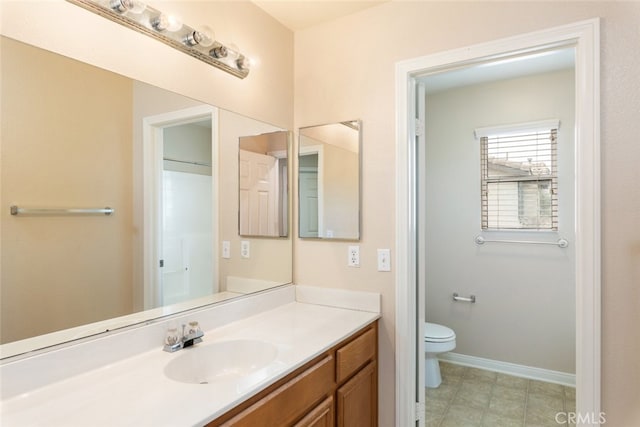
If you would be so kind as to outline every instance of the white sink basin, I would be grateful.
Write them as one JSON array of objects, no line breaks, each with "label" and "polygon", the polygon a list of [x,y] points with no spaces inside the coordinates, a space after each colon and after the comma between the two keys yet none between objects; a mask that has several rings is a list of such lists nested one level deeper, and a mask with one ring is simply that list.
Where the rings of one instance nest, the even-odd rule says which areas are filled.
[{"label": "white sink basin", "polygon": [[232,340],[197,346],[181,350],[180,355],[167,364],[164,370],[165,375],[173,380],[185,383],[198,384],[205,384],[240,380],[258,373],[274,361],[278,353],[277,348],[272,344],[266,342],[254,340]]}]

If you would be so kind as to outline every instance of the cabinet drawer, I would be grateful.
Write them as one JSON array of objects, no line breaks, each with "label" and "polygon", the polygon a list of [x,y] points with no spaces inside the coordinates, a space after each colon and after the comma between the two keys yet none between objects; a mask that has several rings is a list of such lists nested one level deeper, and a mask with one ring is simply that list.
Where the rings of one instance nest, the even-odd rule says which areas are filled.
[{"label": "cabinet drawer", "polygon": [[223,424],[223,426],[269,427],[290,425],[297,419],[301,417],[315,404],[320,401],[333,390],[334,384],[333,380],[334,360],[333,356],[328,356],[295,378],[279,387],[265,397]]},{"label": "cabinet drawer", "polygon": [[336,373],[336,381],[339,383],[347,378],[354,373],[361,367],[374,358],[376,353],[376,328],[370,329],[354,340],[337,350],[336,355],[336,362],[337,366]]}]

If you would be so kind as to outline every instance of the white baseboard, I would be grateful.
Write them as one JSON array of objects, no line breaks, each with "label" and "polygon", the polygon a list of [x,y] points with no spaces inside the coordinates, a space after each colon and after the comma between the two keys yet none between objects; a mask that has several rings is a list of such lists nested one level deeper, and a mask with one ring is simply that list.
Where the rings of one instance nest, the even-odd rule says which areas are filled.
[{"label": "white baseboard", "polygon": [[510,363],[472,356],[449,352],[438,355],[438,359],[444,361],[459,365],[483,369],[507,374],[520,377],[575,387],[576,383],[574,374]]}]

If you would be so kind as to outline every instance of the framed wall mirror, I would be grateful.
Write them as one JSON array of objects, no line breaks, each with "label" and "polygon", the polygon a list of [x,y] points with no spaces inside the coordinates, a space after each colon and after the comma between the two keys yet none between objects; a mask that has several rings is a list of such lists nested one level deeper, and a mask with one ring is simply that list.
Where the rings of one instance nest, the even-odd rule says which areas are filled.
[{"label": "framed wall mirror", "polygon": [[[289,133],[279,127],[209,105],[121,75],[2,36],[0,42],[2,52],[1,97],[1,184],[0,217],[2,221],[0,285],[1,299],[0,357],[5,358],[131,325],[292,282],[292,239],[242,239],[252,246],[250,256],[241,258],[238,230],[238,159],[240,137],[280,134],[285,158],[281,166],[287,172]],[[21,209],[112,208],[113,214],[11,214],[11,205]],[[288,197],[280,206],[285,223],[290,218]],[[286,178],[282,192],[288,194]]]},{"label": "framed wall mirror", "polygon": [[246,136],[239,138],[239,235],[244,236],[267,237],[288,237],[288,188],[289,132],[283,131],[277,131],[258,135]]},{"label": "framed wall mirror", "polygon": [[360,120],[353,120],[343,122],[300,128],[299,133],[298,162],[299,237],[304,238],[346,240],[359,240],[361,224],[361,174],[362,124]]}]

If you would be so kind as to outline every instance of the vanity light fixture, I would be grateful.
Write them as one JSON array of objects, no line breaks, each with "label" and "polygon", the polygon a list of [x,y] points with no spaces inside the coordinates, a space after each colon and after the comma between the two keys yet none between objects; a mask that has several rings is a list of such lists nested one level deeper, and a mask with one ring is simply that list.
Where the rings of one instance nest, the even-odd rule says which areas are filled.
[{"label": "vanity light fixture", "polygon": [[138,0],[66,0],[69,2],[141,33],[149,36],[191,56],[243,79],[247,76],[250,70],[251,61],[239,52],[235,46],[222,44],[216,41],[212,30],[207,25],[197,29],[182,23],[176,18],[160,11]]}]

